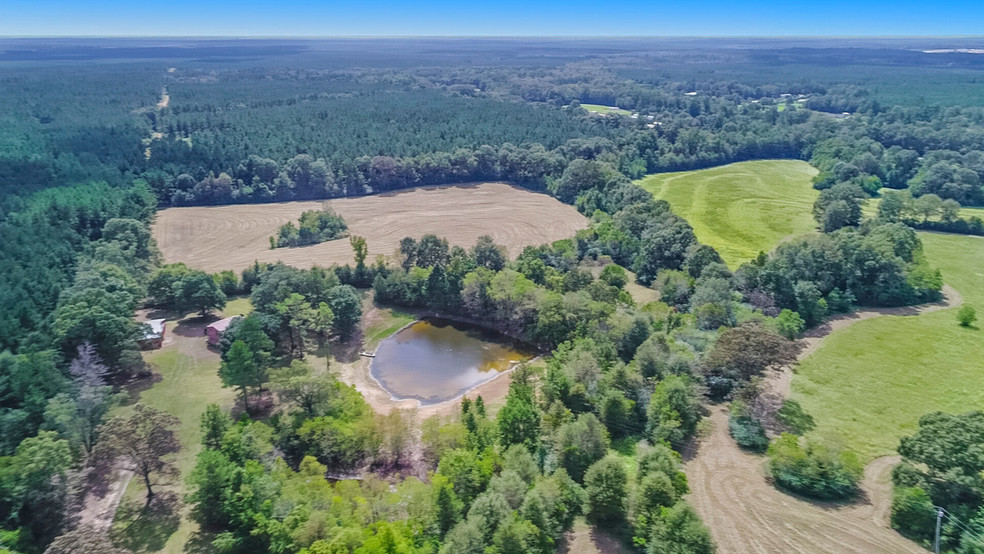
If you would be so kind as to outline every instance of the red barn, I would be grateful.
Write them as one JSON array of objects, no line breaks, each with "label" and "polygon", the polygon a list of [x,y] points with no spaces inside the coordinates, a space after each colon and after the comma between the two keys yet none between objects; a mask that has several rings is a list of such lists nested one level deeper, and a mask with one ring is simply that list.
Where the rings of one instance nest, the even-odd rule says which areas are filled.
[{"label": "red barn", "polygon": [[205,328],[205,334],[207,335],[209,345],[218,346],[221,335],[228,327],[232,321],[241,317],[240,314],[222,319],[211,324]]}]

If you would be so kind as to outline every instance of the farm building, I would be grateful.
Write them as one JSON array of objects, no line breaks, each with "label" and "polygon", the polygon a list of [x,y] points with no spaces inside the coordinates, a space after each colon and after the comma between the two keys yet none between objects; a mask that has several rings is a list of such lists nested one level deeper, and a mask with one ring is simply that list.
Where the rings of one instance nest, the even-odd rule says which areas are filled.
[{"label": "farm building", "polygon": [[165,319],[154,319],[144,322],[142,327],[143,333],[142,337],[137,341],[142,349],[157,349],[162,347],[166,330]]},{"label": "farm building", "polygon": [[236,316],[231,316],[217,321],[205,327],[205,333],[208,338],[208,342],[210,345],[217,346],[222,333],[227,329],[231,322],[243,316],[238,315]]}]

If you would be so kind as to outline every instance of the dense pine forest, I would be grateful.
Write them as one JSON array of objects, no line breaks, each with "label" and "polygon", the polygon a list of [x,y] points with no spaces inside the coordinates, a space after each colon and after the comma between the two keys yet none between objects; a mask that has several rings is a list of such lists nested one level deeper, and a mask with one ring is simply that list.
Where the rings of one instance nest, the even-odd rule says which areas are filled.
[{"label": "dense pine forest", "polygon": [[[143,331],[132,316],[142,306],[209,313],[234,296],[248,296],[255,311],[223,334],[220,378],[240,396],[244,407],[235,421],[217,405],[202,415],[202,444],[186,501],[210,548],[223,552],[552,552],[579,515],[608,529],[630,548],[648,552],[714,552],[710,535],[683,496],[688,490],[679,452],[697,433],[704,401],[735,400],[731,433],[743,447],[767,448],[757,387],[762,373],[795,360],[797,337],[829,316],[863,306],[904,306],[939,300],[943,279],[927,260],[915,227],[984,235],[984,222],[959,208],[984,205],[984,111],[972,94],[982,66],[976,59],[915,53],[916,45],[869,45],[855,58],[872,71],[836,71],[838,56],[858,54],[857,47],[789,48],[780,44],[719,50],[711,40],[690,51],[665,44],[521,43],[491,40],[482,47],[421,40],[396,53],[386,40],[363,48],[346,43],[196,42],[182,48],[124,43],[96,50],[89,44],[4,43],[0,51],[0,424],[0,552],[71,552],[82,543],[115,552],[109,537],[74,526],[87,472],[126,454],[125,445],[144,440],[158,448],[156,461],[134,460],[152,500],[151,475],[175,473],[163,459],[177,450],[173,417],[153,411],[111,416],[127,382],[148,372],[137,348]],[[506,254],[487,237],[467,251],[433,235],[403,239],[400,260],[366,260],[364,240],[351,236],[356,265],[302,270],[274,263],[214,276],[162,260],[148,229],[157,208],[363,196],[418,186],[503,180],[555,197],[591,219],[574,238]],[[463,402],[454,414],[422,422],[418,434],[408,414],[377,416],[359,393],[330,374],[318,377],[304,360],[306,343],[344,343],[358,328],[366,291],[385,306],[470,318],[535,346],[548,361],[516,369],[503,408],[491,416],[481,400]],[[631,182],[647,174],[776,157],[806,160],[818,169],[814,214],[820,234],[790,240],[732,272],[670,207]],[[784,435],[769,448],[776,485],[809,497],[839,500],[857,495],[860,475],[850,453],[810,450]],[[929,418],[907,446],[896,480],[914,502],[956,505],[969,520],[980,506],[979,489],[923,466],[918,442],[931,427],[961,424]],[[901,97],[889,67],[930,79],[954,62],[952,98]],[[636,303],[625,288],[630,279],[659,291],[660,302]],[[287,230],[280,247],[343,236],[341,219],[325,237],[303,241]],[[923,512],[897,526],[925,539]],[[788,61],[772,83],[761,76],[777,55]],[[618,106],[631,115],[593,114],[580,105]],[[863,206],[878,201],[877,216],[863,220]],[[796,413],[789,401],[771,412]],[[140,417],[154,426],[140,437]],[[364,472],[362,481],[334,478]]]}]

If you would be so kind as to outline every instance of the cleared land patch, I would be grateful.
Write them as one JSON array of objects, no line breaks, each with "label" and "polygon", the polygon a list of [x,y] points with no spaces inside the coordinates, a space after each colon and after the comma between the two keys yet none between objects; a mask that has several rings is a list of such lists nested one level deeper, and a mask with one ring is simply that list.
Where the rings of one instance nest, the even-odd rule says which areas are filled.
[{"label": "cleared land patch", "polygon": [[[587,226],[587,220],[573,208],[550,197],[501,183],[485,183],[476,185],[425,187],[396,193],[333,200],[328,203],[348,223],[350,235],[366,237],[370,262],[379,254],[390,256],[397,252],[400,240],[406,236],[420,237],[428,233],[447,238],[452,245],[471,247],[481,235],[490,235],[496,243],[504,245],[511,257],[517,256],[525,246],[542,244],[573,236],[576,231]],[[303,211],[321,208],[323,201],[175,208],[160,211],[151,229],[166,262],[184,262],[194,268],[212,272],[228,269],[239,271],[257,261],[268,262],[280,261],[301,268],[354,262],[351,245],[344,239],[303,247],[269,250],[269,238],[281,225],[298,218]]]},{"label": "cleared land patch", "polygon": [[[984,408],[984,372],[980,363],[984,356],[984,330],[958,326],[955,307],[913,317],[880,317],[860,322],[830,335],[812,356],[803,361],[797,370],[792,383],[793,396],[817,421],[817,435],[855,451],[866,461],[881,455],[894,454],[900,437],[916,431],[918,418],[926,413],[938,410],[955,413]],[[964,304],[984,311],[984,238],[959,235],[920,233],[929,263],[941,270],[945,282],[962,294]]]},{"label": "cleared land patch", "polygon": [[854,504],[840,505],[807,501],[780,491],[764,479],[765,458],[743,452],[728,434],[728,414],[724,406],[714,406],[710,418],[712,429],[710,436],[700,441],[698,453],[685,452],[685,468],[691,492],[687,497],[710,529],[720,553],[778,552],[791,553],[839,552],[876,553],[918,553],[926,551],[889,528],[891,459],[881,459],[867,466],[862,484],[865,495]]},{"label": "cleared land patch", "polygon": [[[872,552],[923,552],[921,548],[888,528],[892,497],[890,478],[891,469],[898,463],[898,456],[882,456],[867,464],[862,483],[863,494],[852,503],[842,505],[809,501],[780,491],[766,481],[766,457],[743,452],[727,434],[728,415],[724,406],[712,407],[710,436],[695,442],[684,452],[691,493],[689,498],[710,528],[721,552],[782,551],[797,552],[831,551]],[[800,360],[806,359],[821,346],[828,335],[867,320],[887,316],[904,316],[911,318],[960,305],[963,297],[948,284],[944,289],[945,301],[913,307],[869,309],[830,318],[822,325],[810,330],[802,340],[804,347],[799,356]],[[783,397],[790,396],[792,373],[789,368],[767,374],[765,385]],[[797,533],[789,534],[788,529],[795,529]]]},{"label": "cleared land patch", "polygon": [[590,112],[605,115],[611,114],[620,115],[631,115],[631,111],[612,106],[599,105],[593,104],[581,104],[581,107]]},{"label": "cleared land patch", "polygon": [[729,267],[734,268],[752,259],[761,251],[772,251],[784,238],[813,231],[816,225],[812,217],[812,206],[818,195],[810,180],[818,171],[806,162],[795,160],[767,160],[743,162],[702,170],[650,175],[636,182],[659,199],[667,200],[673,211],[691,223],[699,241],[716,248]]},{"label": "cleared land patch", "polygon": [[[201,448],[200,418],[207,405],[214,403],[227,410],[235,402],[235,390],[223,388],[217,372],[221,361],[218,351],[208,347],[204,335],[204,326],[218,317],[249,313],[253,308],[247,299],[237,298],[230,301],[224,310],[209,318],[200,318],[195,314],[167,315],[167,333],[163,348],[144,352],[144,358],[153,371],[153,377],[134,383],[129,391],[133,400],[179,417],[180,425],[176,430],[183,449],[175,457],[181,477],[161,482],[157,490],[180,498],[189,491],[186,479],[195,465],[197,455]],[[151,515],[126,513],[122,506],[116,513],[116,527],[124,542],[138,551],[182,552],[185,545],[198,530],[198,525],[191,520],[188,506],[176,501],[166,512]],[[143,506],[145,488],[141,479],[131,479],[127,487],[123,502]],[[130,409],[129,405],[117,409],[116,414],[124,414]]]}]

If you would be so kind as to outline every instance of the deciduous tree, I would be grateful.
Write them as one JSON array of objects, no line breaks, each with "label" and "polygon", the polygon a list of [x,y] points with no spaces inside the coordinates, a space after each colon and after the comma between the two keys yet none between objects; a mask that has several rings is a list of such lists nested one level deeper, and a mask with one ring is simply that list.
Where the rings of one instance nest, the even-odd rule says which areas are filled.
[{"label": "deciduous tree", "polygon": [[181,446],[174,430],[181,424],[177,418],[165,412],[137,403],[129,416],[117,416],[110,419],[99,428],[100,439],[96,448],[97,455],[106,460],[115,462],[123,467],[133,469],[143,480],[147,490],[147,505],[154,495],[152,476],[171,477],[177,476],[178,470],[172,456],[181,450]]},{"label": "deciduous tree", "polygon": [[763,325],[750,322],[728,329],[721,333],[709,355],[707,361],[712,371],[734,377],[741,380],[747,380],[760,374],[767,369],[777,369],[794,361],[799,350],[796,344]]},{"label": "deciduous tree", "polygon": [[257,363],[249,347],[241,340],[236,340],[232,345],[227,355],[227,360],[220,363],[219,375],[224,387],[236,387],[240,389],[245,413],[249,412],[248,398],[251,388],[259,388],[266,380],[266,370]]},{"label": "deciduous tree", "polygon": [[562,425],[558,430],[555,442],[555,453],[559,463],[576,482],[582,480],[589,466],[604,456],[610,443],[608,432],[594,414],[589,413],[581,415],[573,422]]},{"label": "deciduous tree", "polygon": [[628,496],[628,478],[625,465],[617,456],[609,455],[593,464],[586,472],[584,481],[588,500],[587,507],[587,517],[592,521],[598,524],[613,524],[617,525],[623,522],[625,518]]}]

